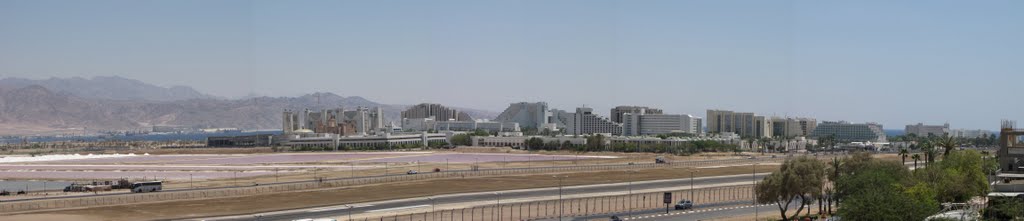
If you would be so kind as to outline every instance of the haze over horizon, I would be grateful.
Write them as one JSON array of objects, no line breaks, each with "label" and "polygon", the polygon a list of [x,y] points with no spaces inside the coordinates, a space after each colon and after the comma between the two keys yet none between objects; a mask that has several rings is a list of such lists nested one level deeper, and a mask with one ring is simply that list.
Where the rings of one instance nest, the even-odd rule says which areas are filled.
[{"label": "haze over horizon", "polygon": [[1000,119],[1024,120],[1023,105],[1016,96],[1024,76],[1024,22],[1024,15],[1015,12],[1024,6],[1024,1],[944,2],[902,2],[728,1],[653,1],[640,4],[619,4],[615,1],[396,1],[286,2],[265,1],[4,1],[0,1],[0,78],[15,77],[34,79],[105,76],[116,75],[162,86],[184,85],[212,95],[235,98],[249,95],[292,96],[320,91],[362,97],[384,104],[436,103],[501,112],[510,102],[545,101],[553,108],[571,111],[577,106],[588,105],[603,116],[616,105],[641,105],[662,108],[668,113],[686,113],[704,117],[706,109],[724,109],[770,115],[806,116],[818,119],[884,123],[886,129],[901,129],[911,123],[941,124],[948,122],[955,128],[996,130]]}]

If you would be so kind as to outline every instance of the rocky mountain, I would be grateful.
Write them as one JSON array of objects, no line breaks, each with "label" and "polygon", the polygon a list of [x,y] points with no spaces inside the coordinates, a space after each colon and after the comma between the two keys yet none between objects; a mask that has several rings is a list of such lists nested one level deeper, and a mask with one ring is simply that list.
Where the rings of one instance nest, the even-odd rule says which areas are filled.
[{"label": "rocky mountain", "polygon": [[0,80],[0,87],[9,88],[20,88],[34,85],[38,85],[56,92],[66,92],[79,97],[86,98],[117,100],[125,100],[170,101],[196,99],[211,99],[216,97],[198,92],[190,87],[182,86],[162,87],[146,83],[136,80],[113,76],[94,77],[89,79],[77,77],[69,78],[51,78],[42,80],[38,80],[19,78],[8,78]]},{"label": "rocky mountain", "polygon": [[[55,90],[41,85],[32,85],[21,87],[10,85],[0,85],[0,126],[0,135],[21,134],[37,134],[71,128],[85,129],[89,131],[102,130],[138,130],[147,129],[155,125],[177,125],[204,128],[230,127],[248,129],[273,129],[280,128],[281,112],[285,109],[301,110],[307,108],[314,109],[344,107],[348,109],[359,107],[382,107],[386,121],[398,121],[400,112],[410,105],[397,105],[381,104],[356,96],[345,97],[331,93],[316,93],[295,97],[269,97],[265,96],[242,99],[227,99],[195,98],[184,100],[161,101],[157,100],[128,100],[85,97],[77,95],[72,92]],[[469,109],[462,109],[477,119],[490,119],[498,114],[493,112]],[[88,91],[97,89],[82,88],[78,91]],[[31,128],[31,130],[21,130],[17,128]]]}]

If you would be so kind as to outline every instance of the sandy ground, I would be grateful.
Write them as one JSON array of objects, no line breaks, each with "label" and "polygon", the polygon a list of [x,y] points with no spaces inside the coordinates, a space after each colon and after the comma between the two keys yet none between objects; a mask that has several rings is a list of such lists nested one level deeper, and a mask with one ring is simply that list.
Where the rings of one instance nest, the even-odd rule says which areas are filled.
[{"label": "sandy ground", "polygon": [[[35,214],[26,214],[35,217],[43,215],[66,215],[86,217],[90,219],[109,220],[143,220],[219,216],[336,205],[447,194],[549,187],[557,186],[558,181],[549,174],[537,175],[430,180],[365,186],[352,188],[348,187],[315,191],[272,194],[248,197],[230,198],[194,201],[182,201],[81,209]],[[625,182],[627,178],[622,171],[604,171],[600,172],[574,173],[566,174],[574,179],[565,179],[565,185],[578,185]],[[677,168],[673,169],[662,168],[656,169],[639,170],[631,177],[635,180],[677,179],[689,177],[689,170]],[[712,176],[750,173],[751,166],[740,166],[708,169],[703,169],[696,173],[697,176]],[[778,166],[759,166],[758,171],[766,172],[777,170]],[[20,220],[24,215],[12,215],[5,218]],[[157,211],[152,208],[162,208]]]}]

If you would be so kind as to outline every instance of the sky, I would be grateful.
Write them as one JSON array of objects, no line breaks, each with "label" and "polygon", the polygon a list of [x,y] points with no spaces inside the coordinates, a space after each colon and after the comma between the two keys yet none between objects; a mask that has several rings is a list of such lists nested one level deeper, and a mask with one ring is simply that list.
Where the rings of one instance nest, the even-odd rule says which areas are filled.
[{"label": "sky", "polygon": [[446,105],[500,111],[515,101],[546,101],[552,107],[570,111],[579,106],[593,107],[602,115],[616,105],[643,105],[661,108],[670,113],[704,116],[707,109],[724,109],[780,116],[805,116],[825,120],[884,123],[886,129],[901,129],[909,123],[950,124],[953,128],[998,129],[1000,119],[1024,120],[1024,103],[1020,102],[1024,73],[1024,1],[676,1],[564,1],[422,1],[237,1],[233,0],[101,1],[0,0],[0,77],[44,78],[57,77],[123,76],[163,86],[184,85],[216,96],[241,97],[246,95],[293,96],[319,91],[361,97],[387,104],[441,103]]}]

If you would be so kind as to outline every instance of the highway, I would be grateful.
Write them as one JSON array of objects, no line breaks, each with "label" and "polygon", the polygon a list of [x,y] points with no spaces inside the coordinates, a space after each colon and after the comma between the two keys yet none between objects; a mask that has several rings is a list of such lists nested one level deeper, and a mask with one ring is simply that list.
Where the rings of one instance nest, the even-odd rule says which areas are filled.
[{"label": "highway", "polygon": [[[384,216],[396,214],[404,214],[413,211],[421,212],[430,210],[433,205],[439,206],[455,204],[482,205],[492,203],[497,203],[499,195],[504,202],[520,200],[525,198],[554,197],[559,196],[559,188],[544,188],[502,191],[494,192],[484,192],[446,195],[436,196],[431,200],[424,197],[386,201],[351,204],[351,208],[344,204],[331,206],[234,216],[201,218],[192,220],[292,220],[309,218],[344,217],[350,214],[354,215],[363,215]],[[630,183],[617,183],[596,185],[568,186],[562,188],[562,195],[591,195],[603,193],[614,194],[625,194],[630,188]],[[708,187],[718,185],[737,185],[737,183],[750,183],[753,179],[760,180],[769,173],[760,173],[753,176],[751,174],[693,178],[693,185],[700,187]],[[632,189],[634,193],[660,189],[684,189],[690,186],[690,178],[679,179],[635,182],[632,183]]]},{"label": "highway", "polygon": [[[621,213],[580,217],[566,218],[563,220],[591,220],[609,218],[612,216],[618,216],[624,220],[660,221],[679,220],[703,220],[737,216],[752,216],[757,214],[761,217],[779,217],[778,206],[774,204],[766,204],[754,205],[749,201],[737,201],[733,202],[714,203],[710,204],[694,205],[692,209],[682,210],[675,210],[670,208],[669,213],[666,213],[664,209],[637,211],[630,213]],[[790,205],[791,210],[787,211],[789,213],[794,213],[799,206],[799,199]]]}]

